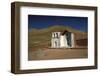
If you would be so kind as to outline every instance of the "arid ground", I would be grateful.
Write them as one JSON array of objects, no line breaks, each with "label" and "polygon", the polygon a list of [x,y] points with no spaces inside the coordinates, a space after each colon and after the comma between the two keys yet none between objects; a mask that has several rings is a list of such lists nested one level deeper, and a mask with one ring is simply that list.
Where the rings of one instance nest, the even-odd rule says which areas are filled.
[{"label": "arid ground", "polygon": [[53,49],[49,48],[51,49],[41,49],[43,50],[39,49],[36,51],[29,51],[28,55],[29,53],[28,57],[29,55],[28,59],[29,57],[29,60],[45,60],[58,59],[69,59],[82,58],[87,58],[88,56],[88,55],[87,51],[88,53],[87,49],[82,48],[84,49],[79,48],[75,49],[77,48],[71,49],[65,49],[67,48],[59,49]]}]

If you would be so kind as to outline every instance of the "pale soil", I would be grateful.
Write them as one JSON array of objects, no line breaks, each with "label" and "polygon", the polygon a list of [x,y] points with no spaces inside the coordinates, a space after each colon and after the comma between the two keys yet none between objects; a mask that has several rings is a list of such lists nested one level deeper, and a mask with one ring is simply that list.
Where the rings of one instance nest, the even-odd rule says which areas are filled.
[{"label": "pale soil", "polygon": [[88,57],[88,53],[87,49],[78,48],[76,49],[65,49],[67,48],[61,49],[49,49],[51,48],[47,49],[46,48],[44,49],[39,49],[36,51],[29,51],[28,54],[28,60],[45,60],[58,59],[68,59],[81,58],[87,58]]}]

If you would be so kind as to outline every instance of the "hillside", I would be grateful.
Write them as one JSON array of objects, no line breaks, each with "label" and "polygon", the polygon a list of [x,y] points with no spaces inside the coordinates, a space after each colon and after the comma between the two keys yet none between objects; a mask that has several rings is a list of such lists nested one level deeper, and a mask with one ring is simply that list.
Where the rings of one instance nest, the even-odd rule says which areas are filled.
[{"label": "hillside", "polygon": [[75,38],[80,39],[85,37],[86,38],[87,37],[87,33],[85,32],[80,31],[72,28],[70,27],[63,26],[57,25],[54,26],[42,29],[34,29],[34,28],[30,30],[29,28],[28,37],[28,42],[29,52],[31,50],[32,51],[33,50],[42,49],[46,47],[50,47],[51,43],[51,36],[52,32],[57,31],[62,31],[67,30],[67,31],[75,33],[76,36],[77,34],[77,37]]}]

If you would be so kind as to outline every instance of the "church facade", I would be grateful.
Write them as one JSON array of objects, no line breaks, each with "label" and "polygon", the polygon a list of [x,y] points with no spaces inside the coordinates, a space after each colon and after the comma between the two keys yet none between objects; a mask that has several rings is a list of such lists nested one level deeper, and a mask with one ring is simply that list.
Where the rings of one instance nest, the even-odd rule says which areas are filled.
[{"label": "church facade", "polygon": [[51,46],[53,48],[72,48],[76,45],[75,44],[74,40],[75,42],[74,37],[74,33],[70,32],[69,32],[65,30],[66,31],[58,32],[52,32]]}]

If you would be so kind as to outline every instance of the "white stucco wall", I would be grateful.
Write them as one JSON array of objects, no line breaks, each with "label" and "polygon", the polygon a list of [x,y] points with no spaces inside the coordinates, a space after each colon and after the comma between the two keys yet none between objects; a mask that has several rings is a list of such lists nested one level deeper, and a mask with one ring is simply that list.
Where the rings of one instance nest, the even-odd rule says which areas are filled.
[{"label": "white stucco wall", "polygon": [[72,43],[72,48],[76,47],[75,46],[75,44],[74,33],[71,33],[71,37]]},{"label": "white stucco wall", "polygon": [[[51,46],[53,48],[59,48],[60,46],[60,39],[58,38],[52,38],[51,43],[52,43]],[[56,44],[54,43],[57,42]]]},{"label": "white stucco wall", "polygon": [[66,37],[65,35],[61,35],[60,38],[60,47],[62,48],[66,47],[64,48],[68,47]]}]

